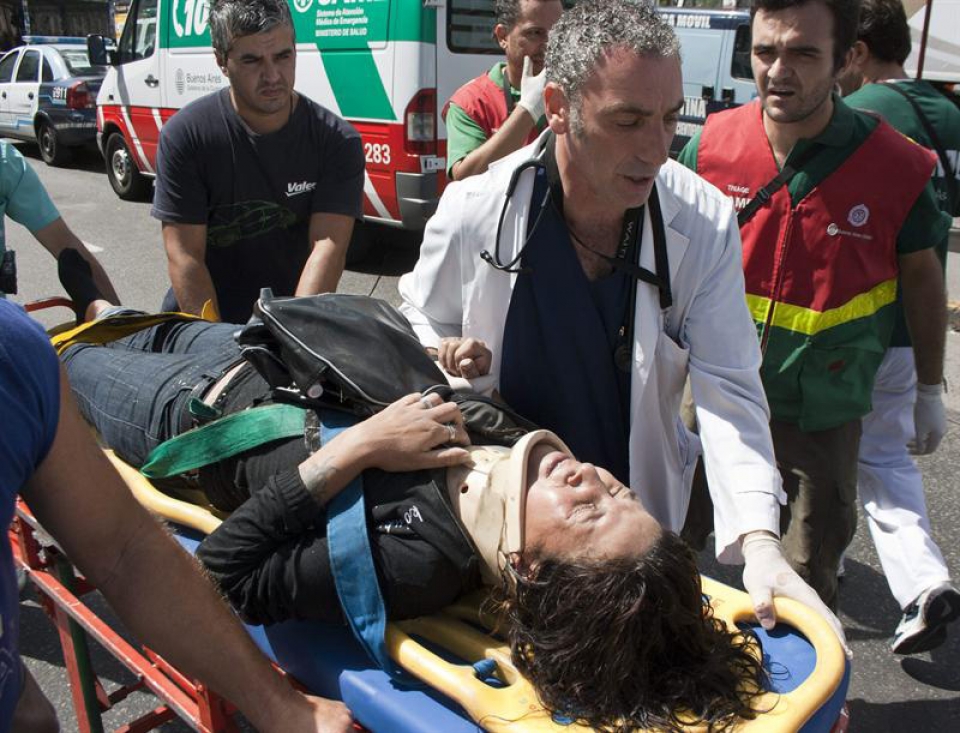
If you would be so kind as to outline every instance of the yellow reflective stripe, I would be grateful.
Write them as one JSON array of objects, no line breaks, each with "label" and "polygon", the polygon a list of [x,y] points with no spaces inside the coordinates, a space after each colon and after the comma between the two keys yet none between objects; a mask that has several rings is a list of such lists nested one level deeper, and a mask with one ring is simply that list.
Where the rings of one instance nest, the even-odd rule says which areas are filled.
[{"label": "yellow reflective stripe", "polygon": [[838,326],[851,321],[873,315],[883,307],[894,302],[896,298],[897,280],[892,279],[881,283],[865,293],[860,294],[841,306],[821,312],[808,308],[781,302],[773,303],[769,298],[748,294],[747,299],[748,306],[755,321],[759,323],[766,323],[770,309],[773,308],[772,326],[807,335],[812,335]]}]

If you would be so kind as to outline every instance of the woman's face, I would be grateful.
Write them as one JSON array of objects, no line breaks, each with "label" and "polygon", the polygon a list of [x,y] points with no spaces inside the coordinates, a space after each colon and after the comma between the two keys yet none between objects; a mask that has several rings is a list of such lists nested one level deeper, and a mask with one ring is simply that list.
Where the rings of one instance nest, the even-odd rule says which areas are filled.
[{"label": "woman's face", "polygon": [[659,537],[662,530],[659,523],[645,510],[633,491],[624,486],[605,470],[586,463],[582,463],[546,444],[538,444],[529,455],[528,476],[535,477],[526,495],[524,547],[536,548],[539,554],[559,559],[611,559],[642,556]]}]

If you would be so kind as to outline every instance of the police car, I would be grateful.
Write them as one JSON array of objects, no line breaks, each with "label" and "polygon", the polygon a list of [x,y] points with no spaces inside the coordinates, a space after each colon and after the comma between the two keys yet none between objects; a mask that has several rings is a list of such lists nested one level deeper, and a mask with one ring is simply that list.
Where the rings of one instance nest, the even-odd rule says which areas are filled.
[{"label": "police car", "polygon": [[69,162],[75,147],[96,144],[96,98],[107,67],[90,65],[85,38],[37,37],[25,36],[26,45],[11,50],[0,58],[0,136],[38,143],[42,159],[49,165],[62,165]]}]

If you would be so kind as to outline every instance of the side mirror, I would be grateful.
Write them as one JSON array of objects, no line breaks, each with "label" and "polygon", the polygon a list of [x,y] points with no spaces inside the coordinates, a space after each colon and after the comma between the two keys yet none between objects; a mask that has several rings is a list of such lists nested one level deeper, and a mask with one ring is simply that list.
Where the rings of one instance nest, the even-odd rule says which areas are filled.
[{"label": "side mirror", "polygon": [[116,44],[114,40],[101,35],[89,35],[87,38],[87,45],[89,60],[91,65],[117,65]]}]

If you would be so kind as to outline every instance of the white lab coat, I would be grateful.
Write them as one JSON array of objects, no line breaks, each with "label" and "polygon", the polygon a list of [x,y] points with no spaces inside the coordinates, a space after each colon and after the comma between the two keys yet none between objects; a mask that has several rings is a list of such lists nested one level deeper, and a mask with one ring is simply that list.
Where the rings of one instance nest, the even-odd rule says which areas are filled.
[{"label": "white lab coat", "polygon": [[[674,304],[665,312],[660,309],[658,288],[638,282],[631,391],[630,483],[648,509],[665,527],[679,532],[687,512],[693,473],[701,441],[684,428],[678,416],[685,378],[690,375],[715,512],[717,555],[722,562],[742,562],[738,538],[747,531],[763,529],[779,534],[779,505],[784,499],[769,432],[769,412],[759,375],[760,355],[756,330],[745,301],[739,232],[730,201],[715,188],[672,160],[658,173],[657,184],[665,228]],[[496,230],[511,172],[538,150],[542,139],[494,164],[487,173],[448,185],[426,230],[416,269],[400,278],[401,309],[425,346],[436,347],[442,337],[468,336],[483,340],[492,351],[492,380],[498,383],[504,329],[516,275],[498,271],[481,259],[480,251],[494,253]],[[512,261],[525,239],[531,208],[534,169],[524,171],[507,206],[500,243],[501,261]],[[650,216],[645,216],[640,265],[655,272]]]}]

